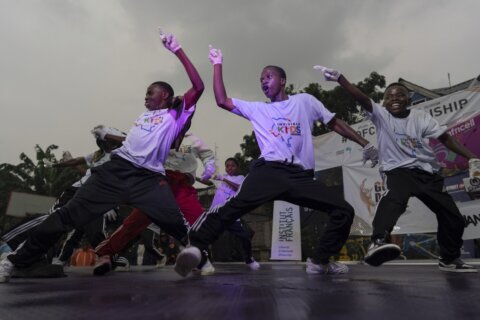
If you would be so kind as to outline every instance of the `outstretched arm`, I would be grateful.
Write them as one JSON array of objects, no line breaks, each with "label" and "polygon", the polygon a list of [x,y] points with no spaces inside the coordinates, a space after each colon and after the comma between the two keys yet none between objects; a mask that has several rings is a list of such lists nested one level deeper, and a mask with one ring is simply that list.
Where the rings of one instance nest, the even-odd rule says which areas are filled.
[{"label": "outstretched arm", "polygon": [[232,101],[232,99],[227,96],[223,80],[223,72],[222,68],[223,60],[223,55],[221,51],[210,46],[209,55],[209,59],[212,64],[214,69],[213,84],[214,93],[217,105],[220,107],[229,111],[232,111],[235,107]]},{"label": "outstretched arm", "polygon": [[361,136],[346,123],[342,120],[334,117],[327,125],[330,129],[336,132],[346,138],[355,142],[363,147],[363,162],[364,166],[369,159],[371,162],[371,166],[374,167],[378,162],[379,157],[378,155],[378,151],[375,146]]},{"label": "outstretched arm", "polygon": [[355,142],[363,147],[364,147],[370,142],[361,136],[346,123],[342,120],[335,117],[326,125],[331,129],[346,138]]},{"label": "outstretched arm", "polygon": [[170,51],[175,54],[182,64],[183,65],[192,84],[192,87],[184,94],[185,108],[187,109],[196,104],[202,94],[204,90],[204,84],[198,72],[194,66],[191,62],[179,43],[175,36],[171,35],[173,34],[164,35],[160,29],[160,37],[165,47]]},{"label": "outstretched arm", "polygon": [[348,81],[340,72],[333,69],[331,69],[318,65],[313,68],[323,73],[325,80],[330,81],[336,81],[360,104],[362,108],[371,113],[372,111],[372,106],[371,99],[355,86]]},{"label": "outstretched arm", "polygon": [[476,155],[464,146],[458,142],[458,140],[448,134],[448,133],[444,133],[438,137],[438,140],[443,144],[449,149],[454,152],[460,155],[469,160],[472,159],[477,158],[477,155]]},{"label": "outstretched arm", "polygon": [[447,148],[469,160],[468,164],[469,166],[469,172],[470,178],[476,178],[480,177],[480,160],[477,155],[472,152],[467,148],[460,143],[456,139],[445,132],[437,138],[439,141],[444,144]]},{"label": "outstretched arm", "polygon": [[86,161],[84,157],[78,157],[73,159],[72,159],[56,163],[52,164],[53,167],[72,167],[80,165],[85,165],[86,163]]}]

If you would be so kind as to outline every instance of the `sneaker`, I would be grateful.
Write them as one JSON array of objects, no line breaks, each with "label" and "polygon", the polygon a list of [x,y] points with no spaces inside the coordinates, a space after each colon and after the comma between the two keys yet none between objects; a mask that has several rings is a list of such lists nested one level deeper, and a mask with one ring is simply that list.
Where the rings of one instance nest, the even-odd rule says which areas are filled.
[{"label": "sneaker", "polygon": [[393,260],[399,257],[401,253],[401,248],[397,245],[389,243],[385,243],[383,239],[378,239],[371,243],[368,250],[367,254],[364,258],[364,261],[368,264],[372,266],[379,266],[384,263],[388,261]]},{"label": "sneaker", "polygon": [[108,255],[100,256],[94,268],[93,273],[95,275],[100,276],[105,274],[109,272],[113,269],[112,257]]},{"label": "sneaker", "polygon": [[198,274],[204,276],[211,275],[215,273],[215,268],[211,262],[210,259],[207,259],[205,264],[199,269],[197,268],[195,268],[191,271],[195,274]]},{"label": "sneaker", "polygon": [[167,261],[167,257],[166,255],[162,255],[164,256],[160,259],[162,260],[157,260],[157,262],[155,267],[158,268],[164,268],[162,267],[166,266]]},{"label": "sneaker", "polygon": [[245,264],[252,270],[259,270],[260,268],[260,264],[257,262],[252,258],[250,263]]},{"label": "sneaker", "polygon": [[183,277],[185,277],[197,266],[198,266],[201,260],[201,252],[197,247],[191,246],[186,248],[178,254],[174,268],[177,273]]},{"label": "sneaker", "polygon": [[439,263],[439,269],[443,271],[450,272],[472,273],[475,273],[479,271],[471,265],[465,263],[459,258],[458,258],[448,263],[440,258]]},{"label": "sneaker", "polygon": [[306,272],[309,274],[341,274],[348,273],[349,269],[348,266],[344,264],[339,262],[331,261],[326,264],[317,264],[313,262],[309,257],[306,262]]},{"label": "sneaker", "polygon": [[8,282],[10,278],[13,273],[14,269],[14,265],[13,264],[9,259],[6,258],[0,261],[0,283]]},{"label": "sneaker", "polygon": [[126,258],[122,256],[116,256],[114,259],[113,265],[113,269],[118,272],[121,272],[130,271],[130,264],[127,258]]},{"label": "sneaker", "polygon": [[53,258],[51,264],[53,265],[66,266],[67,262],[65,261],[60,260],[58,257],[54,257],[56,258]]}]

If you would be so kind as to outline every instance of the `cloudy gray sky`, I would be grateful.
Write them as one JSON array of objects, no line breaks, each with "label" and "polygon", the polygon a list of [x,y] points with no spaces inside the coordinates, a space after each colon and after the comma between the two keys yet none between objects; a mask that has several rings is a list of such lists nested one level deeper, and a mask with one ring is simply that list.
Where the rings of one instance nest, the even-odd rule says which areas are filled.
[{"label": "cloudy gray sky", "polygon": [[241,0],[156,1],[152,0],[0,0],[0,162],[19,163],[19,153],[26,151],[32,157],[34,145],[58,144],[61,150],[70,150],[74,156],[85,155],[96,148],[89,130],[99,123],[127,131],[135,118],[144,110],[143,101],[147,85],[156,80],[164,80],[172,84],[179,95],[189,88],[189,82],[178,60],[161,46],[157,33],[157,26],[175,34],[203,77],[206,85],[206,90],[198,105],[192,131],[205,140],[208,145],[217,146],[219,162],[239,151],[243,136],[251,131],[248,121],[215,107],[212,91],[212,71],[207,56],[209,43],[222,49],[224,55],[224,75],[228,96],[251,100],[265,100],[259,86],[259,74],[263,66],[270,64],[282,65],[287,71],[288,81],[300,89],[312,82],[319,82],[326,88],[332,88],[311,68],[316,63],[339,69],[354,82],[362,80],[373,70],[385,75],[389,83],[401,77],[430,88],[448,86],[447,73],[451,74],[452,84],[477,76],[480,72],[478,57],[480,46],[478,39],[480,0],[408,0],[398,1],[376,0]]}]

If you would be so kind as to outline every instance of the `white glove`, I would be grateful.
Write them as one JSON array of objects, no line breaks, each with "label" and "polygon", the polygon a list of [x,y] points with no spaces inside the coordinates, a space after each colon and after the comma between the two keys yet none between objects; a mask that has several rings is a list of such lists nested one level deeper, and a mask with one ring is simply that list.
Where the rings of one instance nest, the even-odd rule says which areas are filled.
[{"label": "white glove", "polygon": [[43,162],[45,167],[49,168],[53,166],[54,164],[54,163],[47,159],[44,159]]},{"label": "white glove", "polygon": [[221,64],[223,63],[223,55],[220,49],[213,48],[213,46],[211,45],[209,45],[209,54],[208,56],[210,61],[212,65]]},{"label": "white glove", "polygon": [[95,127],[94,128],[91,132],[95,137],[96,139],[105,140],[105,135],[106,137],[107,132],[104,126],[103,125],[99,125]]},{"label": "white glove", "polygon": [[165,47],[166,48],[173,53],[177,52],[181,47],[180,43],[178,41],[174,35],[170,33],[171,34],[165,35],[160,29],[160,38],[162,41]]},{"label": "white glove", "polygon": [[213,174],[214,174],[216,169],[215,166],[211,165],[213,166],[207,166],[201,176],[201,179],[205,181],[211,179]]},{"label": "white glove", "polygon": [[117,220],[118,215],[114,208],[110,210],[104,214],[105,219],[108,221],[112,222]]},{"label": "white glove", "polygon": [[378,150],[377,150],[373,144],[369,143],[364,147],[363,148],[363,154],[362,161],[363,159],[363,164],[364,166],[369,159],[371,162],[371,166],[372,168],[376,166],[378,164],[379,160]]},{"label": "white glove", "polygon": [[65,161],[73,159],[73,157],[69,151],[64,151],[62,155],[62,161]]},{"label": "white glove", "polygon": [[480,159],[476,158],[473,158],[468,161],[469,166],[469,174],[470,178],[480,178]]},{"label": "white glove", "polygon": [[327,68],[319,65],[315,65],[313,68],[322,72],[326,81],[338,81],[339,77],[341,76],[341,73],[339,71],[332,69]]},{"label": "white glove", "polygon": [[217,174],[212,178],[215,180],[219,181],[223,181],[225,177],[223,177],[225,176],[221,174]]}]

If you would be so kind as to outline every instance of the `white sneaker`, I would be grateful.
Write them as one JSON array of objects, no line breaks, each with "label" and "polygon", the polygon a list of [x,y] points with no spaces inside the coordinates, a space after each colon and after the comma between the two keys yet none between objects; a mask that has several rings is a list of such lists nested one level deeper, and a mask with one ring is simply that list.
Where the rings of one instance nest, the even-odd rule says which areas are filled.
[{"label": "white sneaker", "polygon": [[166,267],[167,257],[166,255],[162,255],[164,256],[160,259],[162,260],[157,260],[156,266],[154,267],[159,268],[163,268],[165,265]]},{"label": "white sneaker", "polygon": [[341,274],[348,273],[349,269],[347,265],[344,264],[339,262],[331,261],[326,264],[315,264],[309,257],[306,262],[306,272],[309,274]]},{"label": "white sneaker", "polygon": [[201,252],[197,247],[191,246],[181,251],[177,257],[176,262],[174,269],[177,273],[183,277],[185,277],[200,263],[201,259]]},{"label": "white sneaker", "polygon": [[204,276],[211,275],[215,273],[215,268],[209,259],[207,259],[206,263],[203,265],[201,269],[194,268],[192,271],[193,273],[198,274]]},{"label": "white sneaker", "polygon": [[398,245],[384,242],[385,241],[381,239],[377,239],[376,241],[371,243],[368,249],[368,251],[363,260],[368,264],[375,267],[379,266],[384,263],[398,258],[401,254],[401,249]]},{"label": "white sneaker", "polygon": [[8,282],[14,270],[14,266],[12,262],[8,259],[6,258],[0,261],[0,283]]},{"label": "white sneaker", "polygon": [[52,260],[51,264],[53,265],[57,265],[64,266],[68,263],[65,261],[60,260],[58,257],[54,257]]},{"label": "white sneaker", "polygon": [[126,272],[130,271],[130,264],[127,258],[122,256],[116,256],[114,259],[113,265],[113,269],[117,272]]},{"label": "white sneaker", "polygon": [[252,262],[248,263],[247,264],[248,267],[252,270],[259,270],[260,268],[260,264],[253,259],[252,258]]}]

